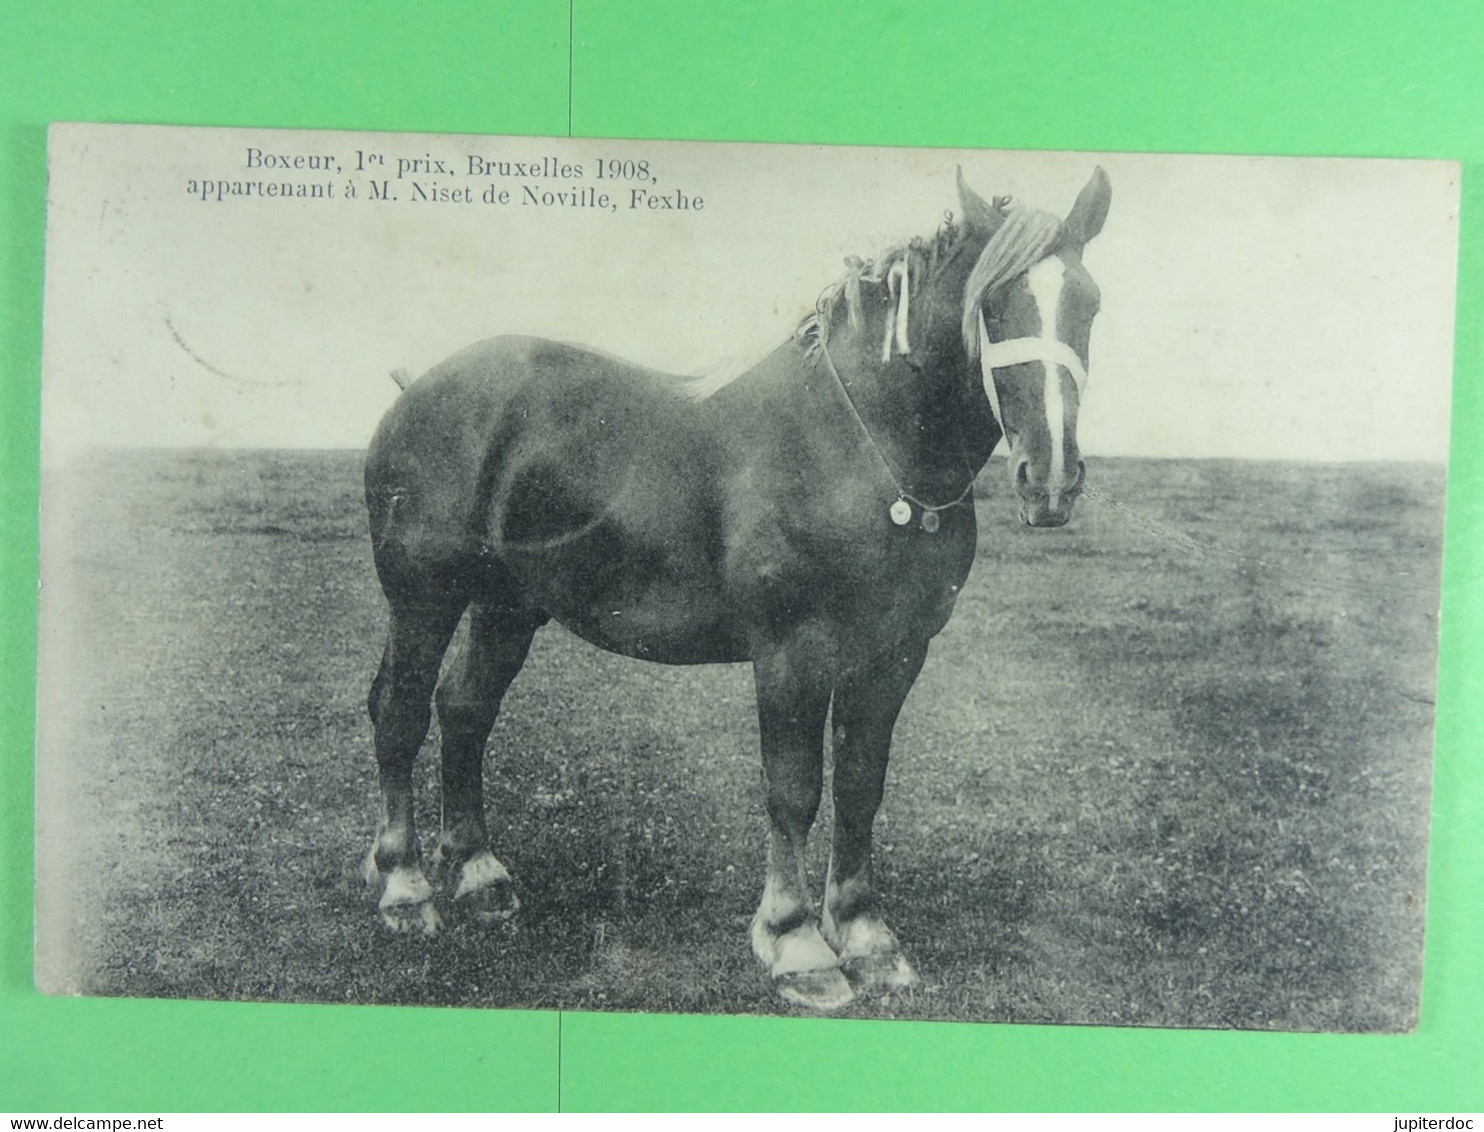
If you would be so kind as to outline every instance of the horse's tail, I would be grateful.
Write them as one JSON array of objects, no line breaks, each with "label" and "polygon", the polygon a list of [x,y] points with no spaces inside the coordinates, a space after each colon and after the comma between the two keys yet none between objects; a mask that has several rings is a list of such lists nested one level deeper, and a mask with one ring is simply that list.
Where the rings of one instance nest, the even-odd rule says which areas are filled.
[{"label": "horse's tail", "polygon": [[400,390],[405,391],[412,383],[412,379],[407,369],[403,367],[396,367],[389,372],[392,379],[397,385]]}]

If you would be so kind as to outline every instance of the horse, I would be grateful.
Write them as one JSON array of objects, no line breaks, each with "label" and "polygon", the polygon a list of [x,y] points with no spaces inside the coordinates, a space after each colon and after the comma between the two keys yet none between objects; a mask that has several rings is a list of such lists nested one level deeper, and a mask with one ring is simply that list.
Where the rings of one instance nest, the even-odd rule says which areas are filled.
[{"label": "horse", "polygon": [[[767,828],[767,876],[750,932],[752,949],[782,999],[820,1012],[839,1008],[859,994],[912,986],[918,979],[884,917],[871,879],[872,825],[881,802],[893,726],[935,635],[946,625],[976,554],[973,482],[1003,437],[1022,522],[1038,528],[1065,524],[1086,477],[1075,434],[1099,292],[1082,262],[1083,247],[1102,230],[1112,188],[1097,168],[1064,220],[1001,196],[986,202],[957,173],[960,219],[947,212],[934,237],[914,239],[869,262],[854,258],[792,337],[735,380],[713,383],[661,373],[576,346],[527,337],[493,337],[449,357],[403,391],[378,426],[365,463],[365,494],[376,570],[390,610],[387,644],[368,699],[380,785],[379,825],[364,870],[384,924],[395,932],[436,934],[443,922],[437,905],[484,923],[508,918],[519,906],[511,874],[491,850],[482,801],[482,765],[491,728],[539,627],[554,620],[599,649],[667,664],[751,663],[757,700]],[[442,821],[429,882],[415,829],[411,770],[436,705],[441,731]],[[804,849],[821,800],[826,719],[832,724],[834,824],[822,905],[815,908]],[[468,641],[440,681],[442,658],[466,613]]]}]

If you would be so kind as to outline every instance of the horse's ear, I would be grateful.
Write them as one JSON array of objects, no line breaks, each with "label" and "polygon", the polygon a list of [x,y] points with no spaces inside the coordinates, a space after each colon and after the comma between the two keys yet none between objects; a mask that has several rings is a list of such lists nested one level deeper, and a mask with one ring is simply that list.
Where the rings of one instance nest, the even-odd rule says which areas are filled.
[{"label": "horse's ear", "polygon": [[1064,224],[1064,229],[1068,240],[1080,248],[1098,235],[1104,224],[1111,201],[1111,182],[1102,167],[1097,167],[1088,182],[1081,191]]},{"label": "horse's ear", "polygon": [[985,238],[993,235],[1004,222],[1005,215],[983,199],[966,183],[960,165],[957,172],[957,185],[966,228]]}]

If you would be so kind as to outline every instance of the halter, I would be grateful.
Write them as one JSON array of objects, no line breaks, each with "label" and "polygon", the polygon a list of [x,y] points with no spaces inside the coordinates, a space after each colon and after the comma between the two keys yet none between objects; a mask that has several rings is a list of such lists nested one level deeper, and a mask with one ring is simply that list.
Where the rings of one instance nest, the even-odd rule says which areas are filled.
[{"label": "halter", "polygon": [[1084,395],[1088,376],[1082,361],[1071,347],[1056,338],[1023,337],[990,343],[982,311],[978,317],[980,360],[984,386],[994,417],[1008,437],[1008,428],[1000,403],[993,376],[994,369],[1035,361],[1063,366],[1070,372],[1078,392],[1079,399]]},{"label": "halter", "polygon": [[831,357],[827,343],[821,340],[819,344],[821,354],[842,395],[852,416],[897,492],[897,498],[887,512],[895,525],[904,526],[911,520],[913,504],[921,512],[920,527],[925,532],[932,535],[939,529],[941,521],[938,513],[962,504],[971,494],[976,477],[971,473],[965,487],[956,498],[946,503],[930,504],[906,492],[860,415]]}]

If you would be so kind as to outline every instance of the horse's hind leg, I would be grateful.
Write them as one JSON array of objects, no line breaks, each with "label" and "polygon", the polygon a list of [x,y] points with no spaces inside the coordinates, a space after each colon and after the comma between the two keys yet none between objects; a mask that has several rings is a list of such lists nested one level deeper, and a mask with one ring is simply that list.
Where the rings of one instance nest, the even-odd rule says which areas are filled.
[{"label": "horse's hind leg", "polygon": [[515,613],[503,607],[477,604],[472,608],[468,642],[437,689],[436,700],[441,732],[442,824],[435,864],[452,888],[454,910],[486,923],[507,918],[519,907],[509,873],[490,850],[484,812],[482,766],[486,743],[505,694],[525,660],[532,638],[543,619]]},{"label": "horse's hind leg", "polygon": [[394,931],[433,934],[441,927],[431,887],[422,870],[415,823],[411,774],[414,761],[429,728],[432,695],[442,657],[463,610],[463,602],[413,603],[393,600],[386,648],[368,700],[379,772],[381,810],[377,834],[364,868],[366,883],[379,892],[379,910],[384,923]]}]

